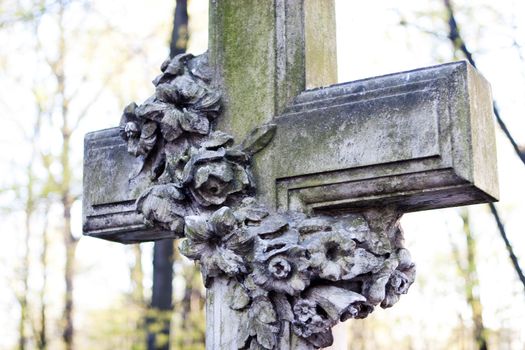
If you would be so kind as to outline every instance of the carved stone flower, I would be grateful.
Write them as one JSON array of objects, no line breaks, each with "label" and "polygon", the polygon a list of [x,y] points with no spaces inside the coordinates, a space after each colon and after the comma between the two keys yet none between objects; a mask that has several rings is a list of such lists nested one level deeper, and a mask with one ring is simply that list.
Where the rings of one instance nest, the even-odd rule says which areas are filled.
[{"label": "carved stone flower", "polygon": [[267,260],[262,262],[257,260],[254,264],[253,279],[255,283],[267,290],[271,290],[282,293],[286,293],[290,295],[296,295],[305,289],[310,284],[310,273],[308,269],[309,265],[305,255],[304,250],[299,247],[295,247],[283,253],[275,255]]},{"label": "carved stone flower", "polygon": [[154,146],[157,140],[157,123],[141,118],[137,115],[137,105],[134,103],[130,103],[124,110],[120,123],[120,135],[127,143],[127,149],[129,153],[135,156],[143,155],[144,156],[148,155]]},{"label": "carved stone flower", "polygon": [[293,325],[294,333],[305,338],[310,337],[315,334],[324,332],[330,328],[332,322],[326,317],[318,313],[316,302],[306,299],[299,299],[293,307],[294,320]]},{"label": "carved stone flower", "polygon": [[227,207],[223,207],[216,211],[207,220],[205,216],[185,216],[185,233],[186,239],[181,243],[180,252],[187,257],[194,260],[199,260],[201,265],[201,269],[206,287],[210,286],[211,278],[224,274],[231,276],[235,276],[247,272],[246,263],[243,257],[251,250],[252,240],[243,230],[238,229],[238,225],[231,209]]},{"label": "carved stone flower", "polygon": [[149,188],[141,194],[136,203],[137,211],[143,214],[147,224],[156,225],[166,230],[171,231],[180,236],[183,232],[184,222],[184,217],[186,213],[185,205],[183,204],[184,196],[177,187],[171,184],[164,185],[156,185]]},{"label": "carved stone flower", "polygon": [[166,122],[170,123],[172,128],[180,127],[185,131],[207,135],[210,129],[210,121],[216,117],[220,109],[220,94],[209,87],[207,83],[210,77],[208,76],[209,72],[201,70],[203,66],[207,66],[206,61],[207,59],[205,55],[196,57],[190,54],[181,54],[165,61],[161,67],[162,74],[153,81],[156,88],[155,98],[160,104],[165,103],[174,107],[178,113],[173,113]]},{"label": "carved stone flower", "polygon": [[190,109],[190,107],[161,100],[156,94],[146,100],[144,103],[137,107],[136,112],[139,117],[159,124],[161,133],[165,140],[170,142],[175,140],[180,137],[183,133],[194,133],[202,135],[207,135],[210,130],[210,124],[205,114],[198,114]]},{"label": "carved stone flower", "polygon": [[210,150],[202,148],[194,153],[184,168],[183,177],[183,183],[188,186],[191,193],[197,203],[203,206],[221,205],[227,200],[230,195],[246,190],[250,187],[251,182],[246,168],[239,164],[230,160],[224,148],[220,148],[217,150]]},{"label": "carved stone flower", "polygon": [[343,232],[339,231],[321,232],[311,235],[303,244],[308,250],[312,266],[321,278],[333,281],[339,281],[344,275],[348,273],[352,265],[353,261],[352,257],[356,247],[356,243],[347,235]]},{"label": "carved stone flower", "polygon": [[411,260],[408,250],[402,248],[398,250],[397,255],[399,262],[397,269],[393,271],[385,287],[385,298],[381,303],[381,307],[386,308],[393,306],[399,299],[401,295],[407,293],[415,278],[415,265]]},{"label": "carved stone flower", "polygon": [[378,257],[362,248],[358,248],[356,243],[348,232],[337,230],[336,231],[322,232],[310,235],[308,239],[302,244],[307,248],[310,255],[311,266],[321,278],[333,281],[348,280],[360,275],[375,271],[380,268],[385,258]]}]

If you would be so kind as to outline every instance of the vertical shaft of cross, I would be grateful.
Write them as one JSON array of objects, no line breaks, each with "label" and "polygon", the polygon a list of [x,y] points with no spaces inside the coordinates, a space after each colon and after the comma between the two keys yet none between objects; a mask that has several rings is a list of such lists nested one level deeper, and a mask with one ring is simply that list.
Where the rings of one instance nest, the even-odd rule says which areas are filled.
[{"label": "vertical shaft of cross", "polygon": [[[264,123],[270,122],[274,116],[280,114],[291,101],[296,96],[306,88],[325,86],[335,83],[337,78],[336,36],[335,29],[335,5],[333,0],[247,0],[242,2],[231,0],[210,0],[209,39],[210,64],[215,70],[215,80],[222,91],[224,104],[224,112],[219,121],[218,128],[231,134],[237,139],[242,140],[247,133]],[[264,181],[273,177],[266,175],[273,170],[264,166],[264,176],[260,176],[256,158],[254,166],[259,199],[270,208],[275,207],[276,190],[273,181]]]},{"label": "vertical shaft of cross", "polygon": [[210,64],[215,70],[215,79],[222,89],[225,110],[220,120],[218,129],[230,132],[236,139],[240,139],[256,127],[271,120],[275,115],[279,114],[292,99],[307,87],[325,86],[336,82],[335,10],[333,0],[247,0],[242,2],[231,0],[210,0],[210,29],[209,38]]},{"label": "vertical shaft of cross", "polygon": [[[269,122],[286,108],[292,99],[306,88],[329,85],[336,82],[335,7],[333,0],[210,0],[209,40],[210,66],[214,69],[215,79],[223,96],[224,112],[217,127],[231,134],[237,139],[242,140],[246,134],[256,127]],[[236,343],[238,320],[225,301],[228,288],[226,281],[216,278],[213,286],[207,290],[207,349],[238,349],[241,345]],[[255,171],[259,198],[270,208],[276,207],[275,183],[267,180],[274,176],[259,176],[256,164]],[[281,340],[280,349],[300,349],[301,345],[289,336],[289,327]],[[272,169],[264,169],[267,175]]]}]

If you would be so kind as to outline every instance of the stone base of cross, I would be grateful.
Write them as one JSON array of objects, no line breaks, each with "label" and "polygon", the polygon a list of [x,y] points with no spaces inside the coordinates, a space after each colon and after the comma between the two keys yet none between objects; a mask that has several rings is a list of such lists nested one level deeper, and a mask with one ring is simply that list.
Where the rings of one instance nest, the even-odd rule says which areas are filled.
[{"label": "stone base of cross", "polygon": [[389,308],[414,283],[415,267],[404,244],[399,219],[406,212],[495,201],[498,194],[490,86],[468,63],[459,62],[304,91],[307,86],[329,85],[335,79],[334,10],[332,1],[297,0],[247,1],[210,1],[210,53],[200,56],[182,55],[162,63],[161,74],[154,80],[155,94],[140,105],[130,104],[124,111],[119,128],[99,131],[86,135],[84,181],[84,234],[124,243],[130,243],[170,238],[182,238],[181,253],[199,262],[207,290],[207,349],[312,349],[332,345],[332,327],[343,320],[364,318],[378,306]]}]

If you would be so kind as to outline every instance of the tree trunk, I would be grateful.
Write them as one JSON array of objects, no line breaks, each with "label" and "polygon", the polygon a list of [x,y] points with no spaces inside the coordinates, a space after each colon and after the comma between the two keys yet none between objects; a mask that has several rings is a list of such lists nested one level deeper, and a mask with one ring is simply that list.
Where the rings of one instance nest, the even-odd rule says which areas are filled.
[{"label": "tree trunk", "polygon": [[186,52],[188,39],[189,39],[188,23],[187,0],[176,0],[176,6],[174,16],[173,27],[170,42],[170,57],[174,58],[173,57],[179,54]]},{"label": "tree trunk", "polygon": [[71,202],[64,196],[63,203],[63,215],[64,225],[63,229],[65,250],[66,250],[66,257],[64,273],[65,285],[65,300],[63,316],[64,327],[62,335],[66,350],[74,350],[74,322],[73,318],[74,306],[73,292],[74,288],[75,264],[75,257],[77,242],[73,237],[71,233],[71,220],[70,216],[71,210]]},{"label": "tree trunk", "polygon": [[172,282],[173,270],[172,266],[173,258],[173,240],[167,239],[155,243],[154,247],[153,264],[153,279],[151,309],[149,313],[148,326],[148,337],[147,342],[149,350],[169,350],[170,326],[172,303]]},{"label": "tree trunk", "polygon": [[[31,178],[27,187],[28,195],[25,211],[25,226],[24,249],[24,254],[22,262],[21,276],[22,282],[22,290],[18,296],[18,300],[20,307],[19,334],[18,350],[26,350],[27,336],[26,325],[29,316],[28,309],[28,298],[27,298],[29,291],[28,283],[29,271],[29,259],[30,251],[29,244],[31,232],[30,225],[33,210],[32,205],[32,189]],[[30,173],[28,177],[31,177]]]},{"label": "tree trunk", "polygon": [[[168,350],[170,346],[169,342],[170,336],[170,324],[172,305],[173,254],[174,248],[174,242],[170,239],[155,242],[154,248],[153,267],[153,279],[151,308],[147,322],[148,326],[148,331],[147,342],[149,350]],[[188,23],[187,0],[177,0],[174,15],[173,29],[170,41],[170,58],[186,51],[188,36]],[[157,330],[160,329],[159,333],[151,329]]]},{"label": "tree trunk", "polygon": [[464,269],[464,273],[466,300],[470,307],[472,316],[474,338],[476,345],[479,350],[488,350],[487,337],[487,332],[484,325],[482,314],[482,306],[479,294],[480,286],[477,271],[476,255],[477,245],[475,238],[472,233],[470,228],[468,211],[466,209],[462,212],[463,228],[465,234],[467,255],[466,258],[466,266]]},{"label": "tree trunk", "polygon": [[32,234],[31,222],[35,211],[35,178],[33,168],[36,151],[36,143],[35,139],[39,131],[39,127],[41,115],[40,113],[35,120],[34,129],[32,137],[32,151],[30,160],[26,167],[27,175],[26,193],[24,209],[25,219],[24,225],[25,229],[24,244],[24,255],[22,261],[21,277],[22,281],[22,290],[17,297],[20,305],[19,337],[18,350],[25,350],[27,346],[28,335],[27,334],[26,325],[30,320],[28,300],[29,288],[30,251],[30,242]]},{"label": "tree trunk", "polygon": [[134,263],[130,270],[130,274],[132,285],[132,295],[131,295],[133,303],[139,307],[143,307],[145,304],[144,297],[144,293],[143,280],[144,276],[142,264],[142,250],[140,245],[136,244],[131,247],[133,251],[134,259]]},{"label": "tree trunk", "polygon": [[185,266],[183,274],[185,282],[185,289],[183,298],[180,303],[181,323],[181,330],[185,336],[178,338],[177,349],[187,349],[204,348],[205,344],[205,333],[200,329],[199,324],[204,318],[204,311],[205,300],[202,291],[202,283],[200,280],[200,273],[199,268],[195,265],[188,266]]},{"label": "tree trunk", "polygon": [[42,250],[40,258],[40,261],[42,269],[42,287],[40,291],[40,327],[38,331],[37,340],[37,347],[39,350],[43,350],[47,349],[47,325],[46,306],[45,297],[47,286],[47,261],[48,239],[47,229],[48,223],[48,209],[47,207],[44,213],[45,217],[45,221],[44,226],[42,233]]}]

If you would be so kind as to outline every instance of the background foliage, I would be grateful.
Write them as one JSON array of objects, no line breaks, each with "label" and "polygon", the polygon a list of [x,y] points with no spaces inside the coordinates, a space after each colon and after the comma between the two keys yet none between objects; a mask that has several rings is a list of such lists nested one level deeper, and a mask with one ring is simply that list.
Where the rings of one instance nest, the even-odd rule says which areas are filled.
[{"label": "background foliage", "polygon": [[[153,244],[126,246],[81,237],[82,139],[86,132],[117,125],[123,107],[130,101],[141,102],[152,93],[151,81],[170,49],[175,1],[71,0],[0,0],[0,119],[3,127],[0,138],[0,211],[2,216],[0,257],[0,317],[0,349],[146,349],[146,334],[162,330],[162,323],[145,321],[149,318],[170,320],[170,337],[171,349],[203,349],[204,336],[203,288],[200,276],[194,265],[176,253],[173,258],[173,310],[156,314],[150,305],[153,276]],[[525,142],[525,5],[520,0],[476,1],[417,0],[354,2],[339,0],[337,4],[339,79],[344,81],[471,57],[492,84],[500,115],[515,143],[513,147],[506,134],[497,129],[501,200],[496,206],[517,259],[525,260],[525,223],[523,146]],[[418,265],[418,278],[411,291],[395,308],[339,327],[339,341],[350,344],[350,349],[525,349],[525,292],[490,210],[486,205],[405,215],[403,221],[407,243]],[[202,53],[207,45],[207,0],[192,0],[188,2],[189,22],[188,52]]]}]

